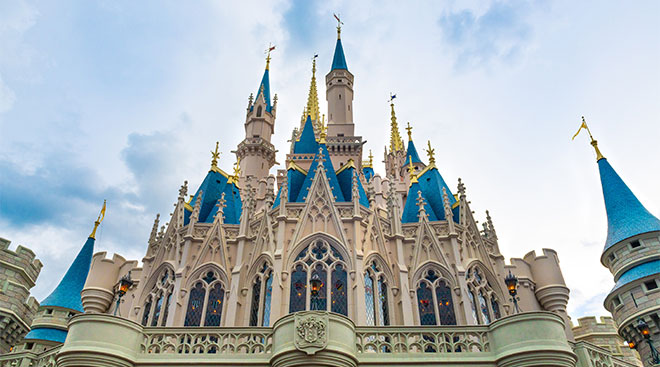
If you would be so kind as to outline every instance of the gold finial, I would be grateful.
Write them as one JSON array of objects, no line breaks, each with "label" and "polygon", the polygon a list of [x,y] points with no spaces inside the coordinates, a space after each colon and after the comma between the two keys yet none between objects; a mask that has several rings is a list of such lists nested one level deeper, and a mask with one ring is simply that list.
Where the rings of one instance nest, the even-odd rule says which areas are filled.
[{"label": "gold finial", "polygon": [[215,169],[219,168],[217,166],[218,160],[220,156],[219,147],[219,142],[216,142],[215,151],[211,151],[212,157],[211,165],[211,169]]},{"label": "gold finial", "polygon": [[389,100],[391,108],[391,126],[390,149],[391,152],[402,151],[403,149],[403,142],[401,138],[396,117],[393,100],[396,98],[396,95],[390,93],[390,100]]},{"label": "gold finial", "polygon": [[411,141],[412,139],[412,128],[409,122],[407,122],[407,126],[406,128],[408,135],[408,140]]},{"label": "gold finial", "polygon": [[411,185],[418,182],[417,176],[415,173],[415,168],[413,165],[411,156],[409,156],[409,164],[408,171],[410,175],[410,180]]},{"label": "gold finial", "polygon": [[580,127],[578,130],[572,138],[573,141],[581,131],[583,129],[587,130],[588,133],[591,141],[591,145],[594,147],[597,157],[597,162],[601,159],[605,158],[599,150],[597,142],[593,137],[588,126],[584,117],[583,115],[582,118],[582,122]]},{"label": "gold finial", "polygon": [[373,166],[373,157],[371,149],[369,151],[369,165],[372,166]]},{"label": "gold finial", "polygon": [[266,62],[266,70],[269,70],[269,65],[271,58],[271,50],[272,52],[275,48],[275,46],[270,43],[269,42],[269,46],[265,51],[266,55],[267,53]]},{"label": "gold finial", "polygon": [[240,176],[240,171],[241,173],[240,166],[240,157],[238,157],[234,167],[234,177],[237,178]]},{"label": "gold finial", "polygon": [[327,127],[324,123],[324,121],[321,121],[319,137],[319,144],[326,144],[327,131]]},{"label": "gold finial", "polygon": [[98,227],[103,220],[105,215],[106,205],[106,200],[104,200],[104,203],[101,210],[99,215],[97,219],[94,223],[94,227],[93,230],[90,235],[89,238],[95,239],[95,237],[96,231]]},{"label": "gold finial", "polygon": [[341,26],[344,24],[340,19],[339,15],[337,14],[333,14],[338,23],[337,28],[337,38],[340,39],[341,30]]},{"label": "gold finial", "polygon": [[435,163],[434,152],[434,150],[431,145],[430,140],[428,140],[427,143],[428,143],[428,147],[427,152],[429,159],[429,165],[431,165]]}]

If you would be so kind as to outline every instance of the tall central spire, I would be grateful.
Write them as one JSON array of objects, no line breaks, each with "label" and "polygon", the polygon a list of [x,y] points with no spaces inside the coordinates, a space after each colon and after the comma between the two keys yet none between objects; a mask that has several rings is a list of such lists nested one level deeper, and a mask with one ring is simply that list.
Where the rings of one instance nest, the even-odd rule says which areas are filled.
[{"label": "tall central spire", "polygon": [[391,126],[390,147],[390,151],[394,152],[403,150],[403,141],[401,137],[398,125],[393,101],[390,102],[391,110]]},{"label": "tall central spire", "polygon": [[319,103],[315,73],[316,71],[316,59],[318,55],[315,55],[313,59],[312,75],[309,92],[306,110],[312,121],[319,121]]}]

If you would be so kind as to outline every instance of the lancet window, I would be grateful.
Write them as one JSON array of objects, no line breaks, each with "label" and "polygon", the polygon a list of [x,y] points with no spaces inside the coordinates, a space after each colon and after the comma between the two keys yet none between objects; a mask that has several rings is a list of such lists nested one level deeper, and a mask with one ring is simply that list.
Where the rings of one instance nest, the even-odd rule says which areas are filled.
[{"label": "lancet window", "polygon": [[270,326],[270,313],[272,297],[272,291],[273,273],[269,265],[265,260],[260,269],[255,276],[252,285],[251,307],[249,325],[252,326]]},{"label": "lancet window", "polygon": [[449,281],[441,277],[439,273],[432,269],[428,269],[417,283],[417,296],[420,325],[456,325],[456,319],[455,315],[454,304]]},{"label": "lancet window", "polygon": [[164,269],[159,275],[152,289],[146,297],[143,308],[141,322],[143,326],[166,326],[168,314],[174,286],[174,276],[173,271],[169,269]]},{"label": "lancet window", "polygon": [[501,317],[499,298],[493,288],[489,281],[485,276],[485,272],[475,265],[466,272],[466,280],[468,287],[468,295],[471,304],[473,317],[478,324],[487,324]]},{"label": "lancet window", "polygon": [[208,271],[197,281],[193,285],[190,290],[184,323],[185,326],[220,326],[224,307],[224,303],[225,289],[224,284],[220,281],[217,273],[213,271]]},{"label": "lancet window", "polygon": [[347,276],[347,265],[340,253],[324,240],[316,240],[300,252],[293,263],[291,273],[289,313],[305,310],[326,310],[348,316],[348,310],[347,293],[348,289]]},{"label": "lancet window", "polygon": [[367,325],[374,325],[383,326],[390,325],[390,318],[388,296],[388,288],[385,276],[380,267],[374,260],[368,267],[364,275],[365,283],[366,317],[366,321]]}]

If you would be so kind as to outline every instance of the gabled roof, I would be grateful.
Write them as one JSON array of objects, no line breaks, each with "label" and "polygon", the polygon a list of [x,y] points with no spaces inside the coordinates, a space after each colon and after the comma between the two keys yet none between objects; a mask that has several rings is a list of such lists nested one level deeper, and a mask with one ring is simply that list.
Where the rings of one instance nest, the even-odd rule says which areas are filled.
[{"label": "gabled roof", "polygon": [[40,306],[55,306],[69,309],[81,312],[84,312],[81,299],[81,293],[89,272],[94,246],[95,238],[89,237],[72,263],[64,276],[56,288],[52,291],[48,297],[41,302]]},{"label": "gabled roof", "polygon": [[654,216],[646,209],[611,166],[606,158],[600,158],[598,162],[604,199],[608,221],[608,233],[604,251],[614,245],[628,238],[641,234],[653,231],[660,231],[660,220]]},{"label": "gabled roof", "polygon": [[304,126],[299,139],[294,142],[293,154],[313,154],[318,152],[318,144],[316,140],[314,129],[310,116],[308,115]]},{"label": "gabled roof", "polygon": [[293,202],[297,201],[298,195],[303,184],[305,182],[306,174],[295,166],[290,164],[287,171],[288,197],[288,202]]},{"label": "gabled roof", "polygon": [[415,146],[412,140],[409,140],[408,143],[406,155],[406,159],[404,163],[404,167],[410,164],[411,158],[413,164],[418,163],[423,163],[420,158],[417,151]]},{"label": "gabled roof", "polygon": [[359,203],[364,206],[368,208],[369,204],[366,193],[358,176],[357,171],[352,161],[350,160],[346,165],[337,171],[337,177],[342,193],[344,197],[345,201],[352,201],[353,177],[357,177],[357,183],[359,195]]},{"label": "gabled roof", "polygon": [[298,195],[295,201],[298,202],[304,202],[304,199],[307,195],[313,181],[318,164],[320,155],[324,157],[323,165],[326,171],[326,176],[328,180],[332,194],[336,197],[336,201],[342,202],[345,201],[334,170],[326,144],[324,143],[319,144],[320,148],[319,152],[317,152],[301,187]]},{"label": "gabled roof", "polygon": [[[261,82],[259,86],[255,100],[256,101],[258,100],[262,92],[262,86],[263,88],[263,92],[264,98],[266,105],[266,111],[270,113],[272,108],[270,97],[269,69],[266,68],[263,75]],[[254,104],[250,110],[252,111],[254,107]]]},{"label": "gabled roof", "polygon": [[[216,168],[209,171],[206,177],[191,200],[190,205],[194,205],[201,192],[202,198],[199,218],[199,222],[212,223],[216,214],[218,209],[216,205],[224,192],[225,194],[224,223],[231,224],[239,224],[242,208],[240,193],[239,189],[233,181],[229,180],[229,176],[221,170]],[[184,224],[188,224],[190,215],[193,211],[187,206],[184,217]]]},{"label": "gabled roof", "polygon": [[415,223],[419,221],[418,215],[419,211],[419,207],[417,206],[418,192],[422,191],[422,197],[424,200],[424,208],[428,217],[428,221],[437,221],[438,219],[429,203],[428,199],[424,193],[424,191],[418,182],[414,182],[410,187],[408,193],[402,216],[402,223]]},{"label": "gabled roof", "polygon": [[338,37],[337,41],[331,70],[339,69],[348,70],[346,61],[341,41]]}]

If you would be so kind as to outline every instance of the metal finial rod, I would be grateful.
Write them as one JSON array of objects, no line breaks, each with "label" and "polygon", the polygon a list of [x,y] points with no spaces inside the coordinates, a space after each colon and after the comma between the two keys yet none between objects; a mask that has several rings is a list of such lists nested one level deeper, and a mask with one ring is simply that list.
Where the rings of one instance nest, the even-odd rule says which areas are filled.
[{"label": "metal finial rod", "polygon": [[219,151],[219,143],[220,142],[216,141],[215,151],[211,151],[212,156],[212,160],[211,163],[212,168],[217,168],[218,159],[219,159],[221,153]]}]

